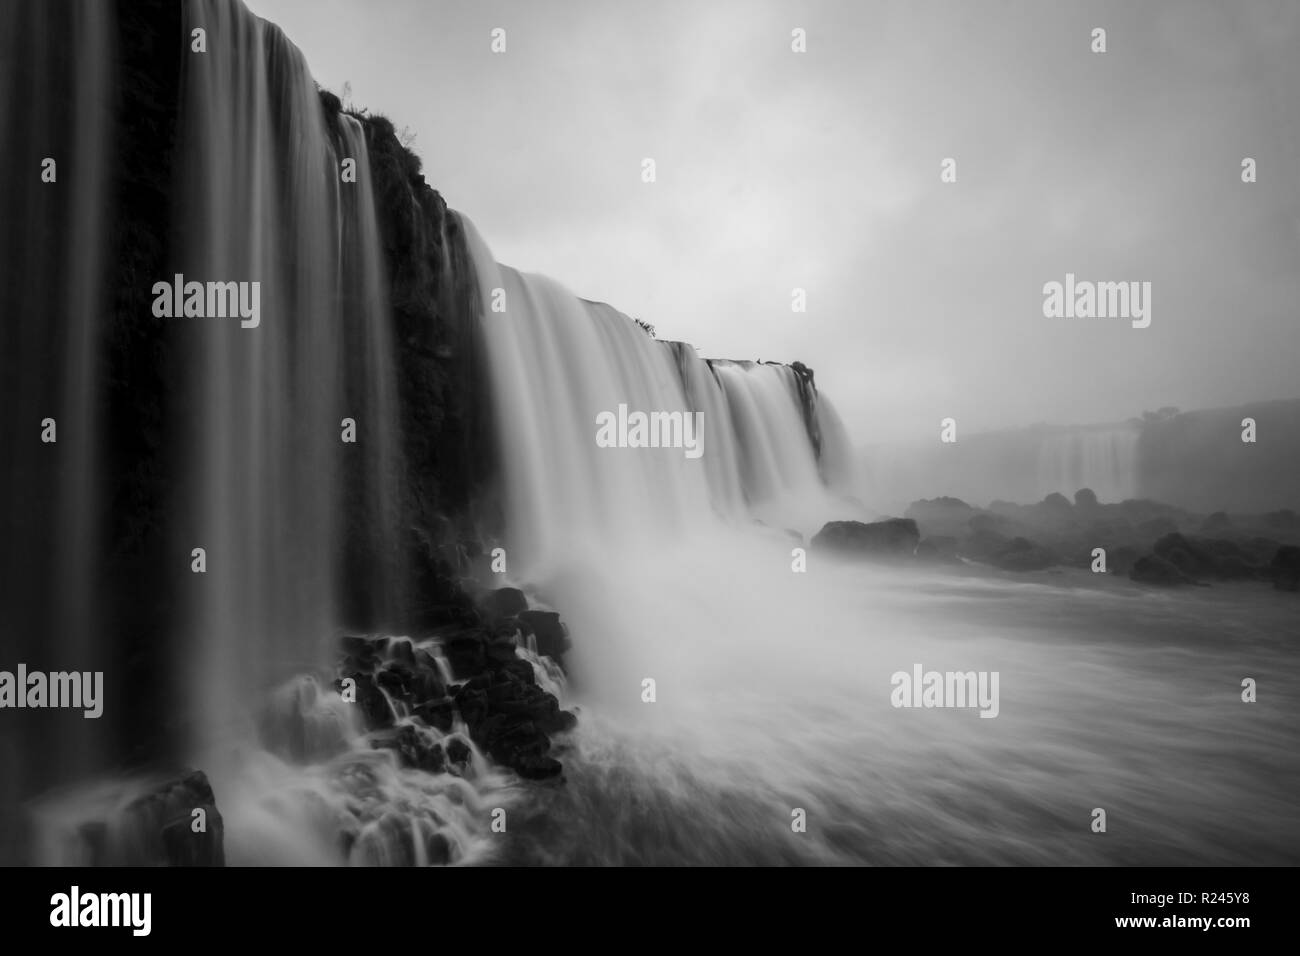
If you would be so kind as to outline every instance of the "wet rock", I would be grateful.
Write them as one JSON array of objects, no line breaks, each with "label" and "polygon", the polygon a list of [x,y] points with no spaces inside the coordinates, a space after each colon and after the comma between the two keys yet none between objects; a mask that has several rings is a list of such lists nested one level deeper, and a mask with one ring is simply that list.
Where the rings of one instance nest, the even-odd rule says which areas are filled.
[{"label": "wet rock", "polygon": [[[192,770],[162,784],[151,792],[132,801],[124,810],[121,831],[128,835],[108,850],[108,858],[101,861],[110,865],[129,866],[167,865],[172,866],[224,866],[224,825],[208,780],[201,771]],[[205,832],[194,832],[195,810],[201,810]]]},{"label": "wet rock", "polygon": [[499,674],[510,675],[515,680],[524,684],[536,684],[536,678],[532,664],[525,660],[516,657],[497,668]]},{"label": "wet rock", "polygon": [[1154,554],[1141,557],[1134,564],[1129,574],[1130,579],[1136,582],[1159,586],[1176,586],[1194,583],[1177,565],[1163,557]]},{"label": "wet rock", "polygon": [[402,766],[432,773],[440,773],[444,770],[445,756],[442,747],[435,741],[430,740],[415,727],[407,724],[400,727],[393,733],[377,737],[370,742],[373,749],[390,749],[396,751]]},{"label": "wet rock", "polygon": [[486,665],[491,668],[517,660],[516,645],[513,639],[495,639],[488,643],[485,648]]},{"label": "wet rock", "polygon": [[425,842],[425,851],[428,864],[433,865],[446,865],[450,863],[452,858],[452,850],[450,842],[443,833],[432,833]]},{"label": "wet rock", "polygon": [[988,562],[1005,550],[1011,539],[998,531],[983,525],[976,527],[972,520],[972,531],[961,544],[961,554],[975,560]]},{"label": "wet rock", "polygon": [[547,756],[527,756],[520,759],[518,765],[514,768],[521,777],[532,780],[541,780],[554,778],[560,776],[563,768],[559,761]]},{"label": "wet rock", "polygon": [[444,733],[450,732],[454,722],[455,708],[452,700],[446,698],[439,700],[428,700],[417,705],[414,709],[414,714],[430,726],[436,728]]},{"label": "wet rock", "polygon": [[390,641],[388,649],[390,658],[414,667],[415,663],[415,656],[413,644],[408,638],[395,638]]},{"label": "wet rock", "polygon": [[349,671],[373,671],[381,659],[381,652],[379,646],[379,640],[361,636],[344,636],[341,642],[344,655],[343,668]]},{"label": "wet rock", "polygon": [[456,707],[465,723],[471,730],[483,722],[488,716],[490,709],[486,691],[481,689],[463,685],[456,691],[454,699]]},{"label": "wet rock", "polygon": [[1098,507],[1099,503],[1095,492],[1087,488],[1076,490],[1074,497],[1074,504],[1077,509],[1087,512],[1095,511]]},{"label": "wet rock", "polygon": [[444,749],[447,762],[463,769],[471,759],[472,753],[471,749],[466,741],[458,735],[453,735],[444,741]]},{"label": "wet rock", "polygon": [[479,597],[478,605],[486,620],[490,623],[515,616],[529,607],[524,593],[515,587],[504,587],[487,592]]},{"label": "wet rock", "polygon": [[486,651],[482,632],[463,632],[459,635],[444,642],[443,648],[454,677],[460,679],[480,673],[486,667]]},{"label": "wet rock", "polygon": [[1154,553],[1176,565],[1181,571],[1190,576],[1213,574],[1216,570],[1213,555],[1207,550],[1180,533],[1174,532],[1161,537],[1152,547]]},{"label": "wet rock", "polygon": [[370,729],[381,729],[393,726],[394,718],[391,706],[372,675],[358,671],[344,674],[334,684],[341,694],[344,690],[343,680],[350,678],[355,684],[355,706],[359,707],[366,727]]},{"label": "wet rock", "polygon": [[525,610],[516,615],[523,633],[534,635],[538,654],[560,661],[562,657],[571,647],[567,629],[556,612],[537,610]]},{"label": "wet rock", "polygon": [[391,698],[398,700],[405,700],[407,696],[406,687],[407,675],[401,670],[400,666],[392,666],[401,662],[390,662],[390,664],[374,675],[375,683],[389,694]]},{"label": "wet rock", "polygon": [[853,521],[828,522],[813,538],[811,544],[815,550],[863,558],[896,558],[913,556],[920,538],[917,522],[909,518],[891,518],[883,521],[868,523]]},{"label": "wet rock", "polygon": [[1023,537],[1012,538],[993,558],[993,563],[1004,570],[1017,571],[1026,571],[1041,570],[1057,564],[1055,556],[1048,550]]}]

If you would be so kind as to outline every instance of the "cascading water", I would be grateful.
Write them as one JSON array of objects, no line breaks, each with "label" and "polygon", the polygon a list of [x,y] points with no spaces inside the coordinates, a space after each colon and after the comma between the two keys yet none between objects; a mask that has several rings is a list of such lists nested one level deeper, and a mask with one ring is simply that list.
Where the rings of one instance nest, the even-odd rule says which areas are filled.
[{"label": "cascading water", "polygon": [[180,195],[187,199],[179,215],[181,249],[177,269],[189,282],[260,282],[260,325],[248,329],[236,321],[175,319],[189,323],[202,374],[199,427],[195,429],[194,547],[205,548],[207,569],[195,584],[192,685],[199,733],[224,736],[266,686],[324,661],[335,620],[333,558],[338,541],[337,508],[343,358],[341,299],[337,289],[343,221],[339,211],[339,159],[328,136],[316,89],[301,55],[278,29],[226,0],[193,0],[185,6],[184,31],[206,30],[208,50],[185,60]]},{"label": "cascading water", "polygon": [[[631,320],[607,305],[582,301],[549,278],[524,274],[496,263],[475,228],[462,216],[484,303],[505,302],[502,312],[487,307],[481,323],[495,388],[502,455],[517,466],[507,469],[510,538],[520,563],[531,573],[580,549],[633,540],[647,543],[673,540],[721,518],[756,518],[777,527],[813,532],[830,516],[843,514],[821,474],[805,421],[797,373],[789,366],[700,359],[688,345],[654,341]],[[699,457],[688,456],[682,447],[608,448],[596,443],[598,416],[617,414],[621,405],[630,413],[702,413],[702,432]],[[830,427],[826,455],[839,463],[849,459],[841,428]],[[816,420],[837,423],[826,399],[817,395]]]}]

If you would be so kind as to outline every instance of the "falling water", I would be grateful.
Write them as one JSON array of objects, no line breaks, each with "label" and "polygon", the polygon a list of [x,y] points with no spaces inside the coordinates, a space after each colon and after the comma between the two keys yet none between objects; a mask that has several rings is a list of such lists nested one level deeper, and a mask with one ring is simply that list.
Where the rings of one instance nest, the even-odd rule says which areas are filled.
[{"label": "falling water", "polygon": [[[38,670],[97,670],[104,661],[95,637],[94,565],[100,545],[98,415],[100,377],[95,355],[103,333],[107,171],[112,119],[111,12],[104,3],[65,1],[40,4],[7,2],[0,9],[0,121],[7,135],[0,167],[0,277],[0,446],[5,450],[0,482],[0,644],[6,669],[21,661]],[[0,749],[0,861],[13,851],[8,825],[17,819],[8,806],[21,791],[91,769],[104,732],[73,714],[5,713]],[[35,738],[50,744],[38,750],[29,745]]]},{"label": "falling water", "polygon": [[[185,59],[180,193],[186,199],[178,218],[181,250],[176,269],[190,281],[260,282],[260,325],[249,329],[230,319],[185,319],[202,373],[199,423],[195,429],[193,547],[206,549],[207,572],[196,577],[191,664],[199,733],[223,735],[266,687],[294,673],[325,663],[336,624],[337,556],[342,545],[340,467],[348,448],[363,456],[383,512],[392,510],[386,483],[393,420],[391,356],[381,258],[363,133],[352,117],[341,119],[341,143],[331,136],[315,85],[301,54],[276,27],[229,0],[190,0],[185,9],[185,33],[205,29],[208,52]],[[355,419],[360,436],[356,447],[342,443],[343,418]],[[341,161],[357,160],[357,183],[342,183]],[[374,528],[392,516],[372,514]]]},{"label": "falling water", "polygon": [[1139,433],[1136,428],[1120,426],[1060,431],[1044,436],[1039,449],[1038,485],[1033,501],[1055,492],[1071,495],[1079,489],[1090,488],[1102,502],[1117,502],[1136,497],[1138,493],[1137,449]]},{"label": "falling water", "polygon": [[[647,544],[674,540],[717,519],[754,520],[804,533],[815,531],[828,516],[842,512],[821,473],[807,423],[797,375],[788,365],[703,360],[688,345],[655,341],[627,317],[608,306],[579,299],[555,281],[498,265],[472,224],[462,217],[485,305],[482,322],[496,395],[502,454],[513,467],[507,467],[510,540],[521,564],[532,571],[610,542],[638,541]],[[702,413],[702,453],[692,458],[681,448],[604,448],[596,443],[598,415],[617,412],[621,404],[631,413]],[[831,447],[824,454],[839,462],[848,458],[842,430],[831,426],[822,440]],[[814,394],[813,421],[837,422],[825,398]],[[505,303],[502,311],[489,308],[494,301]]]}]

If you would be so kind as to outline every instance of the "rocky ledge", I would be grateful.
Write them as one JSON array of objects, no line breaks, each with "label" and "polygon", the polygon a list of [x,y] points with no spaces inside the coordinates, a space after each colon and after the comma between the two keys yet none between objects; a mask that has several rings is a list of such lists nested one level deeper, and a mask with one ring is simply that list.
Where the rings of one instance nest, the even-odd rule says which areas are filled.
[{"label": "rocky ledge", "polygon": [[947,497],[913,502],[903,518],[890,518],[874,522],[830,521],[812,540],[812,548],[858,559],[903,563],[984,565],[1011,572],[1040,571],[1060,567],[1086,568],[1126,576],[1136,583],[1163,587],[1255,580],[1285,591],[1300,591],[1300,516],[1286,510],[1256,515],[1198,514],[1150,500],[1128,500],[1114,504],[1100,504],[1091,490],[1081,489],[1072,501],[1057,493],[1032,506],[993,502],[987,509],[974,507],[959,499]]},{"label": "rocky ledge", "polygon": [[[515,588],[503,588],[479,594],[475,609],[435,628],[422,639],[358,636],[345,636],[335,688],[353,693],[374,747],[394,749],[405,766],[439,773],[449,764],[464,764],[470,749],[455,730],[459,722],[476,745],[495,762],[532,781],[560,777],[563,765],[552,755],[552,737],[574,728],[576,715],[560,708],[558,699],[538,682],[562,675],[562,656],[568,645],[566,629],[555,612],[529,608],[525,596]],[[534,649],[540,664],[518,654],[520,647]],[[419,732],[430,727],[446,737]]]}]

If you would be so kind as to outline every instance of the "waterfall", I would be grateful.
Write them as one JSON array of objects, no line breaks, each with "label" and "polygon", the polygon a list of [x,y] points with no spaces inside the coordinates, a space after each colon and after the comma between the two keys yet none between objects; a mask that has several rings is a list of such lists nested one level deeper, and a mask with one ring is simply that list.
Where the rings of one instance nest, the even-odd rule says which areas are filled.
[{"label": "waterfall", "polygon": [[[5,668],[22,661],[42,670],[94,670],[104,667],[104,650],[95,639],[98,548],[102,538],[99,430],[102,379],[96,357],[104,333],[107,160],[112,134],[112,19],[106,3],[50,2],[0,4],[0,119],[8,136],[0,166],[0,438],[5,458],[0,470],[0,644]],[[0,861],[8,855],[16,819],[7,806],[22,791],[94,768],[108,730],[73,714],[4,713],[0,739]],[[28,745],[36,737],[49,744],[38,749]]]},{"label": "waterfall", "polygon": [[1070,497],[1079,489],[1090,488],[1102,502],[1117,502],[1136,497],[1138,492],[1137,446],[1139,433],[1135,428],[1123,426],[1103,426],[1094,428],[1061,430],[1045,435],[1039,447],[1036,500],[1056,491]]},{"label": "waterfall", "polygon": [[[270,683],[327,662],[338,617],[336,595],[342,542],[340,474],[350,453],[365,458],[373,527],[391,521],[392,371],[383,272],[364,138],[359,122],[344,115],[338,136],[332,135],[304,57],[277,28],[231,0],[189,0],[184,13],[185,33],[205,29],[207,51],[186,57],[179,153],[181,207],[176,224],[180,250],[176,268],[188,281],[260,282],[260,325],[250,328],[218,319],[179,319],[199,372],[190,515],[193,547],[206,550],[206,569],[193,586],[190,665],[200,733],[222,733]],[[340,166],[345,157],[357,161],[356,183],[343,183]],[[343,418],[357,422],[357,444],[341,441]]]},{"label": "waterfall", "polygon": [[[849,455],[842,427],[824,395],[806,392],[795,368],[786,365],[701,359],[684,343],[655,341],[629,318],[607,305],[582,300],[548,277],[525,274],[497,263],[470,221],[462,217],[483,303],[481,321],[493,386],[507,486],[507,522],[512,552],[534,574],[583,550],[629,545],[652,548],[716,524],[753,520],[808,535],[830,515],[843,516],[820,465],[808,421],[824,424],[822,457],[835,464],[831,484],[836,486]],[[616,413],[621,405],[631,413],[702,414],[701,454],[693,458],[680,447],[601,447],[596,440],[600,415]],[[809,415],[804,402],[816,402]]]}]

